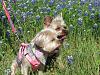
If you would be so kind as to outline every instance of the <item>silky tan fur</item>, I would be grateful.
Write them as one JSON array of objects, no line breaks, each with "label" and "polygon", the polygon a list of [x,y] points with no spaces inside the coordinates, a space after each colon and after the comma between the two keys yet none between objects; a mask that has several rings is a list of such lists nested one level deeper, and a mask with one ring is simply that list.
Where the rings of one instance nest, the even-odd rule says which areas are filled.
[{"label": "silky tan fur", "polygon": [[[49,53],[55,50],[55,49],[60,47],[61,43],[59,39],[58,40],[57,35],[55,31],[51,29],[45,29],[43,30],[37,34],[31,42],[32,45],[37,45],[36,49],[39,49],[40,48],[45,51]],[[30,67],[31,69],[31,64],[29,62],[24,55],[22,62],[20,66],[21,70],[21,74],[26,75],[28,75],[28,71]],[[11,68],[11,75],[15,75],[16,68],[18,67],[18,64],[16,60],[17,59],[13,60],[13,62]],[[36,70],[34,71],[36,71],[40,70],[39,71],[38,73],[42,73],[43,72],[39,72],[42,71],[45,65],[41,64],[39,68]],[[47,54],[43,56],[45,56],[45,60],[49,55]],[[40,75],[42,74],[38,74]]]}]

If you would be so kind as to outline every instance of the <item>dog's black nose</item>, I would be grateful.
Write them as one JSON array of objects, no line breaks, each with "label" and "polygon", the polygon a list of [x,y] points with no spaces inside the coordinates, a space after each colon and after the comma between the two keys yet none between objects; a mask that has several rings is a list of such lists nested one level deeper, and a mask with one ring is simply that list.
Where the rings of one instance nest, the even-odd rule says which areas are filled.
[{"label": "dog's black nose", "polygon": [[65,36],[68,35],[68,30],[64,29],[63,28],[62,32]]}]

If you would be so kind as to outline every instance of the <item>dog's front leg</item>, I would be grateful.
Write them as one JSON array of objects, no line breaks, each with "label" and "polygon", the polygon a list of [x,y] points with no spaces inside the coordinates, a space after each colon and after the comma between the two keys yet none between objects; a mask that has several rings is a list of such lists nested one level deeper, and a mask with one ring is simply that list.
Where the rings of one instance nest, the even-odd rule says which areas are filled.
[{"label": "dog's front leg", "polygon": [[26,65],[21,65],[21,74],[24,75],[28,75],[28,66]]},{"label": "dog's front leg", "polygon": [[16,61],[17,60],[13,60],[13,62],[11,66],[11,75],[15,75],[16,67],[17,69],[18,65]]},{"label": "dog's front leg", "polygon": [[43,71],[38,71],[38,75],[43,75]]}]

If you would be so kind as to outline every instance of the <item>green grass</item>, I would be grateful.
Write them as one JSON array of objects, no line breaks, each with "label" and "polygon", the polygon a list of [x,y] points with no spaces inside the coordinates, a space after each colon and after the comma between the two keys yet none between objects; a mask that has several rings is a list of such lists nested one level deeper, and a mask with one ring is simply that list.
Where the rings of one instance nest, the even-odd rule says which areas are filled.
[{"label": "green grass", "polygon": [[[90,14],[92,13],[88,10],[88,6],[89,2],[82,6],[81,6],[78,1],[78,4],[73,4],[72,7],[74,9],[70,10],[68,8],[64,8],[58,12],[58,13],[62,12],[63,14],[64,19],[66,23],[66,25],[69,29],[69,33],[67,37],[60,50],[60,54],[58,58],[57,62],[55,62],[54,69],[49,70],[45,73],[43,74],[48,75],[99,75],[100,56],[100,18],[97,17],[97,16],[100,12],[96,9],[98,8],[93,7],[95,10],[95,17],[94,19],[90,19]],[[6,75],[5,72],[5,70],[9,69],[11,65],[12,61],[15,57],[18,51],[20,43],[22,42],[27,42],[29,43],[34,37],[43,27],[43,19],[45,15],[49,15],[53,16],[53,11],[54,11],[59,0],[57,0],[52,6],[48,6],[51,8],[51,12],[49,13],[45,13],[41,14],[39,10],[36,10],[40,7],[48,7],[46,3],[45,5],[42,1],[40,1],[33,5],[32,4],[30,1],[27,9],[22,8],[17,6],[18,4],[23,3],[26,1],[18,2],[17,1],[16,5],[12,3],[11,4],[13,8],[14,13],[18,10],[20,10],[22,12],[26,12],[32,10],[30,11],[34,12],[32,16],[29,16],[27,17],[25,22],[22,22],[21,19],[20,13],[17,14],[16,17],[19,22],[16,21],[16,19],[14,23],[17,30],[19,28],[17,27],[22,27],[23,34],[19,34],[19,39],[20,37],[21,42],[19,42],[17,38],[11,31],[11,29],[9,23],[8,23],[6,18],[5,17],[6,23],[3,23],[0,19],[0,32],[2,31],[2,35],[0,34],[0,41],[2,41],[2,44],[0,44],[0,75]],[[69,56],[72,55],[73,57],[73,63],[68,65],[67,56]],[[77,20],[79,18],[83,18],[83,23],[82,25],[78,25]],[[6,36],[6,31],[9,30],[10,30],[10,36],[8,40]],[[79,7],[82,11],[81,17],[79,14],[78,16],[78,9]],[[36,15],[40,15],[40,20],[38,21],[35,20]],[[93,29],[93,25],[96,23],[97,23],[99,28]],[[85,11],[87,10],[89,14],[88,16],[84,16],[84,11]],[[70,30],[70,25],[72,24],[73,26],[73,30]],[[68,4],[68,0],[66,3],[61,3],[64,4]],[[12,19],[14,18],[12,12]],[[19,73],[19,71],[17,75],[21,75]],[[1,5],[0,3],[0,8],[2,8]],[[72,15],[75,15],[73,18]],[[3,9],[0,10],[3,11]],[[77,10],[75,10],[76,8]]]}]

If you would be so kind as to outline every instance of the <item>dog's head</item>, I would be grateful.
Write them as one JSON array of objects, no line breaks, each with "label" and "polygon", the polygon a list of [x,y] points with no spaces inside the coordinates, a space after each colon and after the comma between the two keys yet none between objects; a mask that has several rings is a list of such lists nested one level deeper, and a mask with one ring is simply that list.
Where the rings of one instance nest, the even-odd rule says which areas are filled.
[{"label": "dog's head", "polygon": [[44,22],[44,28],[51,28],[55,30],[58,35],[58,38],[63,41],[68,34],[68,30],[66,29],[66,25],[63,19],[62,14],[63,13],[60,14],[53,18],[49,16],[45,17]]},{"label": "dog's head", "polygon": [[55,30],[51,29],[45,29],[43,30],[37,34],[33,41],[32,41],[34,44],[35,45],[39,48],[40,48],[45,51],[50,53],[51,52],[55,51],[55,50],[59,49],[60,45],[61,45],[61,41],[58,39],[58,35],[56,34]]}]

